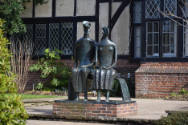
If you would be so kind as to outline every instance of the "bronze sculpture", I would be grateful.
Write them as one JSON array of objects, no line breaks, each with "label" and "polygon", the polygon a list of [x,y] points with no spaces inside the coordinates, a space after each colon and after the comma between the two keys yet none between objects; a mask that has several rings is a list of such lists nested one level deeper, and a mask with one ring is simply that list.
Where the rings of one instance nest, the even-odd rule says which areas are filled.
[{"label": "bronze sculpture", "polygon": [[[122,95],[123,102],[130,101],[130,96],[128,87],[125,80],[113,69],[117,62],[117,49],[116,44],[109,40],[108,35],[109,35],[109,31],[107,27],[103,27],[103,36],[101,40],[98,44],[93,40],[89,37],[89,32],[91,25],[88,21],[84,21],[83,24],[84,32],[84,36],[75,43],[74,50],[74,62],[75,60],[74,66],[72,70],[72,84],[69,84],[69,98],[70,100],[75,99],[77,102],[79,99],[79,93],[84,93],[84,101],[87,101],[87,93],[89,89],[89,83],[91,83],[92,84],[90,89],[92,90],[96,90],[97,92],[97,102],[101,102],[101,91],[104,90],[106,91],[106,102],[109,102],[109,98],[110,90],[112,90],[112,88],[114,81],[115,80],[119,81],[121,87]],[[92,82],[88,82],[88,81],[89,76],[90,78],[91,76]]]},{"label": "bronze sculpture", "polygon": [[106,96],[106,102],[109,102],[109,94],[111,89],[112,91],[112,85],[113,85],[116,74],[116,72],[113,68],[115,65],[117,61],[117,51],[116,44],[109,40],[108,35],[109,35],[109,31],[107,27],[104,27],[103,30],[103,36],[100,42],[97,46],[97,56],[98,66],[94,71],[94,76],[93,89],[96,90],[97,90],[97,101],[100,102],[100,92],[101,90],[105,90],[107,91]]},{"label": "bronze sculpture", "polygon": [[90,69],[93,65],[95,61],[95,41],[90,38],[89,37],[89,32],[91,25],[88,21],[84,21],[83,24],[84,32],[84,36],[75,43],[74,50],[74,58],[75,62],[74,67],[72,71],[72,81],[74,90],[76,93],[76,100],[79,100],[79,93],[84,92],[84,100],[87,101],[87,88],[88,90],[87,83],[87,79],[89,72],[90,74]]}]

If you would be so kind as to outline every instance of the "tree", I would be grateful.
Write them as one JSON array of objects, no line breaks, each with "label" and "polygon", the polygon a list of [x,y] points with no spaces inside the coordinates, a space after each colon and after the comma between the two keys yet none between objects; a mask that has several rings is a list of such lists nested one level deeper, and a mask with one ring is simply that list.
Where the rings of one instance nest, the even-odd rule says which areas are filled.
[{"label": "tree", "polygon": [[[4,25],[5,33],[9,35],[10,35],[18,33],[22,33],[26,32],[26,29],[21,18],[21,15],[25,8],[24,4],[25,2],[29,2],[33,0],[0,0],[0,18],[4,20],[5,21]],[[35,0],[35,4],[42,4],[46,2],[48,0]]]}]

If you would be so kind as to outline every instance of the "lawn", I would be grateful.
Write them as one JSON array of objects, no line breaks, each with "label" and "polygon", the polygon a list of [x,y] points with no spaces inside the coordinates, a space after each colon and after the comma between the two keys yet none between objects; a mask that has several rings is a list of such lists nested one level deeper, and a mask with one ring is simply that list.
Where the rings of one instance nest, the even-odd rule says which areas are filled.
[{"label": "lawn", "polygon": [[56,98],[61,96],[49,95],[36,95],[32,94],[34,95],[30,94],[20,94],[23,100],[24,99],[34,99],[47,98]]}]

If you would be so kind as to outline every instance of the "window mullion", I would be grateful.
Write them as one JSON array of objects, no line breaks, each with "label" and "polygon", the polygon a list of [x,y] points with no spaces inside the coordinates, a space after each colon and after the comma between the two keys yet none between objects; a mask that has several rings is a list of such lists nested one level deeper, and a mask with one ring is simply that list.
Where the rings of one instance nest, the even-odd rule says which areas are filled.
[{"label": "window mullion", "polygon": [[[159,27],[159,58],[162,58],[162,46],[163,36],[163,32],[162,27],[163,29],[162,25],[163,26],[162,24],[163,16],[164,15],[160,14]],[[159,1],[161,2],[160,6],[160,10],[163,11],[164,9],[163,10],[164,6],[164,0]]]}]

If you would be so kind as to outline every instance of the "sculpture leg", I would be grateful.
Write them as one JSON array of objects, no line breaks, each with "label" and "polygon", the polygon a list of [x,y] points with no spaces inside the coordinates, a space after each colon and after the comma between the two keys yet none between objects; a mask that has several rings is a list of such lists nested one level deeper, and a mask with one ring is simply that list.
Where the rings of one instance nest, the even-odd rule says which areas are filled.
[{"label": "sculpture leg", "polygon": [[75,101],[79,101],[79,92],[77,92],[76,95]]},{"label": "sculpture leg", "polygon": [[87,91],[88,93],[87,88],[87,81],[88,73],[89,73],[87,68],[83,68],[81,74],[83,87],[84,97],[84,101],[87,101],[88,100]]},{"label": "sculpture leg", "polygon": [[106,98],[106,102],[109,102],[110,91],[108,90],[107,89]]},{"label": "sculpture leg", "polygon": [[101,100],[101,94],[100,90],[97,90],[97,102],[100,102]]},{"label": "sculpture leg", "polygon": [[84,101],[88,101],[87,89],[84,93]]}]

